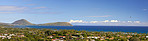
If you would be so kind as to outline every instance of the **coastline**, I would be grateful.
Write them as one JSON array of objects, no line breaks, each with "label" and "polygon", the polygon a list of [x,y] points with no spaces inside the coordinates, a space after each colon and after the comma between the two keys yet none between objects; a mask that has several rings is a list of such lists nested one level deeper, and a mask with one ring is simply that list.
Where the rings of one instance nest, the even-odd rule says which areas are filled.
[{"label": "coastline", "polygon": [[72,29],[81,31],[82,30],[91,31],[89,32],[93,31],[91,32],[95,31],[100,32],[100,31],[109,32],[131,32],[144,33],[148,33],[148,30],[145,29],[148,29],[148,27],[146,26],[17,26],[15,27],[22,28],[26,28],[24,27],[33,28],[38,28],[42,29],[40,28],[51,29],[59,29],[57,30],[62,29],[71,30]]}]

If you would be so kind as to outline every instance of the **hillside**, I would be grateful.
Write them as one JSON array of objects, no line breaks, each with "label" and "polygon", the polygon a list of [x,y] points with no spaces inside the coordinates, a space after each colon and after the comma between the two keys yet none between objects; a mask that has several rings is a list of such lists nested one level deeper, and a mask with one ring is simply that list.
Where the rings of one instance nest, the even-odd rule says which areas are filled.
[{"label": "hillside", "polygon": [[28,21],[24,19],[20,19],[22,20],[18,20],[12,23],[12,24],[17,25],[34,25]]},{"label": "hillside", "polygon": [[39,26],[72,26],[70,23],[66,22],[59,22],[51,23],[39,24],[33,24],[28,21],[24,19],[20,19],[22,20],[18,20],[12,23],[14,25],[30,25],[34,26],[32,25]]},{"label": "hillside", "polygon": [[54,22],[56,23],[51,23],[39,24],[41,26],[72,26],[70,23],[66,22]]},{"label": "hillside", "polygon": [[12,24],[6,23],[0,23],[0,27],[5,27],[14,26]]}]

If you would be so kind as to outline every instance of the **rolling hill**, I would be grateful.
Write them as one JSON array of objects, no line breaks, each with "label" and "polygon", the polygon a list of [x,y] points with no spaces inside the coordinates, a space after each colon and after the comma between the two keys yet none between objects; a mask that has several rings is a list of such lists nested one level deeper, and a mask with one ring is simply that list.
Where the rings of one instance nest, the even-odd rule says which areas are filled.
[{"label": "rolling hill", "polygon": [[14,25],[20,25],[31,26],[29,25],[34,26],[32,25],[37,26],[71,26],[73,25],[67,22],[59,22],[51,23],[39,24],[34,24],[24,19],[20,19],[22,20],[18,20],[12,23]]}]

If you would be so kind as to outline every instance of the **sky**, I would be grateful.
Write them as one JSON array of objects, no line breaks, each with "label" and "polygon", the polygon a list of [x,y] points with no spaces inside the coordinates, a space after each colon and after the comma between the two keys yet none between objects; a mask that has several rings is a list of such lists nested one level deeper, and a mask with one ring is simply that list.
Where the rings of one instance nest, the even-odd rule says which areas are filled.
[{"label": "sky", "polygon": [[75,25],[100,25],[123,26],[148,26],[148,0],[0,0],[0,22],[5,23],[11,23],[17,20],[21,19],[25,19],[31,22],[31,23],[38,24],[46,23],[59,22],[68,22]]}]

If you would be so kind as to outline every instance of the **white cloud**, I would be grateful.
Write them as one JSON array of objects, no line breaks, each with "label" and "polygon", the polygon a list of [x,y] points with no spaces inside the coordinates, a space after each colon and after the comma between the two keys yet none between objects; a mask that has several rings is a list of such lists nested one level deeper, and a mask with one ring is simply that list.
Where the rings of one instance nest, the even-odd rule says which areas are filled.
[{"label": "white cloud", "polygon": [[132,21],[127,21],[130,23],[132,23]]},{"label": "white cloud", "polygon": [[74,24],[72,23],[76,24],[75,23],[79,24],[83,23],[84,24],[88,24],[86,25],[90,24],[103,25],[118,26],[148,26],[148,23],[143,23],[139,21],[122,21],[114,20],[110,20],[98,21],[89,21],[77,20],[70,20],[69,24],[70,23]]},{"label": "white cloud", "polygon": [[114,20],[108,21],[110,20],[100,21],[89,21],[77,20],[70,20],[69,24],[70,23],[98,23],[103,22],[101,23],[113,22],[120,22],[118,20]]},{"label": "white cloud", "polygon": [[101,21],[104,22],[120,22],[117,20],[104,20],[106,21]]},{"label": "white cloud", "polygon": [[[33,14],[60,14],[62,12],[37,12],[36,9],[38,9],[49,10],[49,8],[45,7],[41,6],[43,7],[33,7],[35,8],[27,7],[15,6],[11,6],[7,5],[9,6],[6,5],[2,6],[4,5],[0,5],[0,14],[7,14],[20,13]],[[34,4],[27,4],[30,5],[36,5]],[[31,10],[35,10],[36,11],[31,11]]]},{"label": "white cloud", "polygon": [[84,21],[80,20],[70,20],[70,23],[82,23]]},{"label": "white cloud", "polygon": [[99,21],[92,21],[89,23],[97,23]]},{"label": "white cloud", "polygon": [[105,22],[109,22],[109,20],[104,20],[106,21],[102,21]]},{"label": "white cloud", "polygon": [[70,23],[91,23],[86,21],[81,20],[70,20],[69,24]]},{"label": "white cloud", "polygon": [[12,11],[23,10],[27,8],[28,7],[24,7],[12,6],[0,6],[0,11]]},{"label": "white cloud", "polygon": [[120,22],[117,20],[112,20],[109,22]]},{"label": "white cloud", "polygon": [[134,23],[140,23],[140,21],[134,21]]}]

